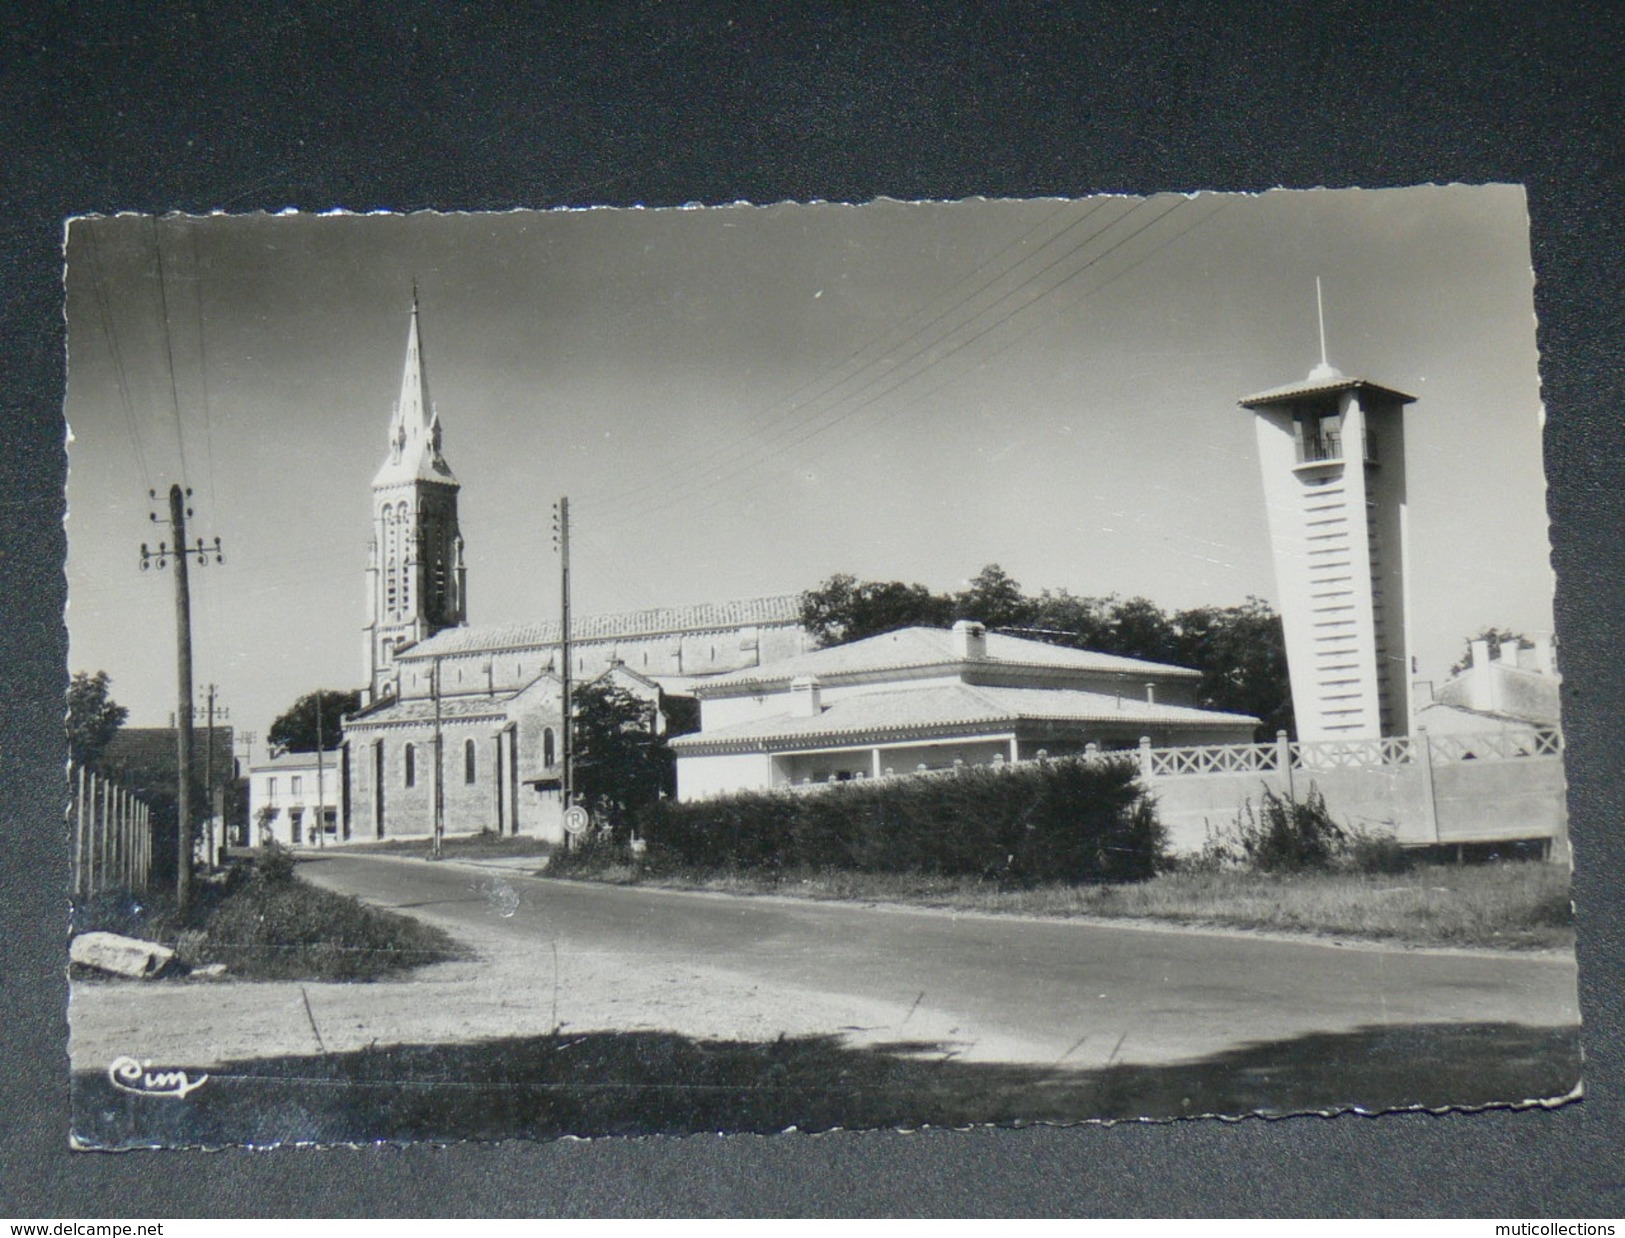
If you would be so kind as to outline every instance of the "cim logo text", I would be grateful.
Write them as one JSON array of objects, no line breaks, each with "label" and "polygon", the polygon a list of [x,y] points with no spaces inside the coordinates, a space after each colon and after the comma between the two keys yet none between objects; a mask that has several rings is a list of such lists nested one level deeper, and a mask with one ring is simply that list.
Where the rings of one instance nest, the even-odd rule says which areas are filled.
[{"label": "cim logo text", "polygon": [[137,1095],[160,1097],[183,1098],[203,1085],[210,1077],[206,1074],[199,1074],[194,1078],[186,1070],[165,1068],[153,1069],[150,1063],[144,1063],[129,1057],[119,1057],[112,1062],[108,1069],[109,1082],[118,1090]]}]

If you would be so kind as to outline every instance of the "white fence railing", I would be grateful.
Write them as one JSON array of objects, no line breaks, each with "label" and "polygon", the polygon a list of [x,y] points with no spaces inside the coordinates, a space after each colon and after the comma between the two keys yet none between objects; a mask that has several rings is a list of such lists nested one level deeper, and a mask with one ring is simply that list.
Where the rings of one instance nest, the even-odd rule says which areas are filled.
[{"label": "white fence railing", "polygon": [[[1153,748],[1149,738],[1142,738],[1137,749],[1099,749],[1093,743],[1072,759],[1128,759],[1137,761],[1143,777],[1150,779],[1232,774],[1289,774],[1294,771],[1379,769],[1427,763],[1442,764],[1474,760],[1498,760],[1561,755],[1564,737],[1556,726],[1435,737],[1422,730],[1411,736],[1368,740],[1291,742],[1282,731],[1272,743],[1205,745]],[[801,792],[873,781],[861,772],[846,778],[835,777],[784,784],[785,789]],[[894,771],[888,768],[881,778],[913,778],[951,776],[969,766],[957,761],[953,766]],[[1015,768],[1049,758],[1043,751],[1014,764],[999,756],[991,763],[993,768]]]},{"label": "white fence railing", "polygon": [[1296,742],[1279,733],[1275,743],[1152,748],[1149,739],[1142,739],[1139,752],[1142,771],[1149,777],[1176,777],[1189,775],[1343,769],[1369,769],[1418,764],[1423,759],[1432,764],[1561,755],[1564,741],[1558,727],[1540,727],[1436,736],[1421,730],[1410,736],[1364,740]]},{"label": "white fence railing", "polygon": [[81,768],[70,768],[69,826],[72,833],[72,893],[76,896],[87,896],[117,889],[132,891],[147,889],[152,863],[151,811],[147,804],[101,774]]}]

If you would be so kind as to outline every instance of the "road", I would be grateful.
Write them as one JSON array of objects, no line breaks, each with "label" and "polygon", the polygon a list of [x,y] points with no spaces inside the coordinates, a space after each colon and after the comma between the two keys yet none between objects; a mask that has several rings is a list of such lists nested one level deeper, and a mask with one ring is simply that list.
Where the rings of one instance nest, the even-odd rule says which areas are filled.
[{"label": "road", "polygon": [[589,885],[398,859],[331,855],[300,867],[307,879],[438,923],[531,980],[528,1008],[582,1029],[607,1018],[611,1026],[666,1027],[697,1035],[766,1035],[840,1029],[856,1040],[935,1039],[952,1043],[970,1058],[1095,1065],[1110,1061],[1156,1063],[1207,1055],[1244,1044],[1379,1025],[1460,1022],[1565,1026],[1578,1021],[1574,962],[1559,957],[1376,948],[1221,934]]},{"label": "road", "polygon": [[[1566,957],[1394,949],[1214,933],[543,881],[511,868],[327,852],[300,863],[304,878],[442,926],[469,948],[469,956],[378,983],[74,982],[69,1006],[76,1134],[88,1147],[528,1137],[660,1131],[810,1129],[1045,1120],[1513,1103],[1568,1094],[1577,1076],[1575,966]],[[109,1080],[126,1057],[210,1081],[183,1104],[163,1098],[136,1101]]]},{"label": "road", "polygon": [[926,1042],[966,1060],[1093,1066],[1172,1063],[1307,1035],[1422,1024],[1574,1025],[1578,1020],[1574,962],[1566,957],[1375,948],[1224,934],[553,882],[514,871],[404,858],[330,853],[300,863],[305,879],[441,925],[473,949],[478,957],[421,968],[410,980],[360,984],[76,984],[69,1009],[75,1067],[101,1068],[121,1054],[197,1065],[282,1054],[339,1052],[387,1044],[460,1042],[570,1030],[667,1030],[698,1038],[767,1041],[781,1035],[839,1032],[850,1045]]}]

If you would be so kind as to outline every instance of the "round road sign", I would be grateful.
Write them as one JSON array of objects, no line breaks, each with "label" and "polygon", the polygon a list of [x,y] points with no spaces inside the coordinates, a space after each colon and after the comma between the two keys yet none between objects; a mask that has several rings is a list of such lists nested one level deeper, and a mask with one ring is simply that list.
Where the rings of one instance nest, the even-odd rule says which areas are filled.
[{"label": "round road sign", "polygon": [[563,813],[563,828],[568,835],[578,835],[587,829],[591,823],[591,818],[587,809],[579,805],[572,805]]}]

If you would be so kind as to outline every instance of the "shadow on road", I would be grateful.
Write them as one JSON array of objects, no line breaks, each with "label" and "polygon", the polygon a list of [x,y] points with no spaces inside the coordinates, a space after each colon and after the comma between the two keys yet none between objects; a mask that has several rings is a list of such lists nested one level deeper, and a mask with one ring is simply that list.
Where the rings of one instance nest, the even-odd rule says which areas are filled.
[{"label": "shadow on road", "polygon": [[902,1042],[859,1048],[823,1034],[763,1043],[697,1040],[665,1032],[568,1032],[455,1045],[407,1045],[330,1055],[259,1059],[228,1064],[184,1099],[133,1095],[114,1089],[105,1073],[80,1072],[73,1078],[75,1135],[83,1145],[106,1147],[491,1139],[716,1131],[755,1132],[1042,1122],[1485,1105],[1567,1095],[1579,1079],[1578,1029],[1498,1024],[1417,1024],[1367,1028],[1250,1045],[1205,1059],[1163,1066],[1121,1065],[1086,1069],[958,1061],[950,1047],[930,1042]]}]

